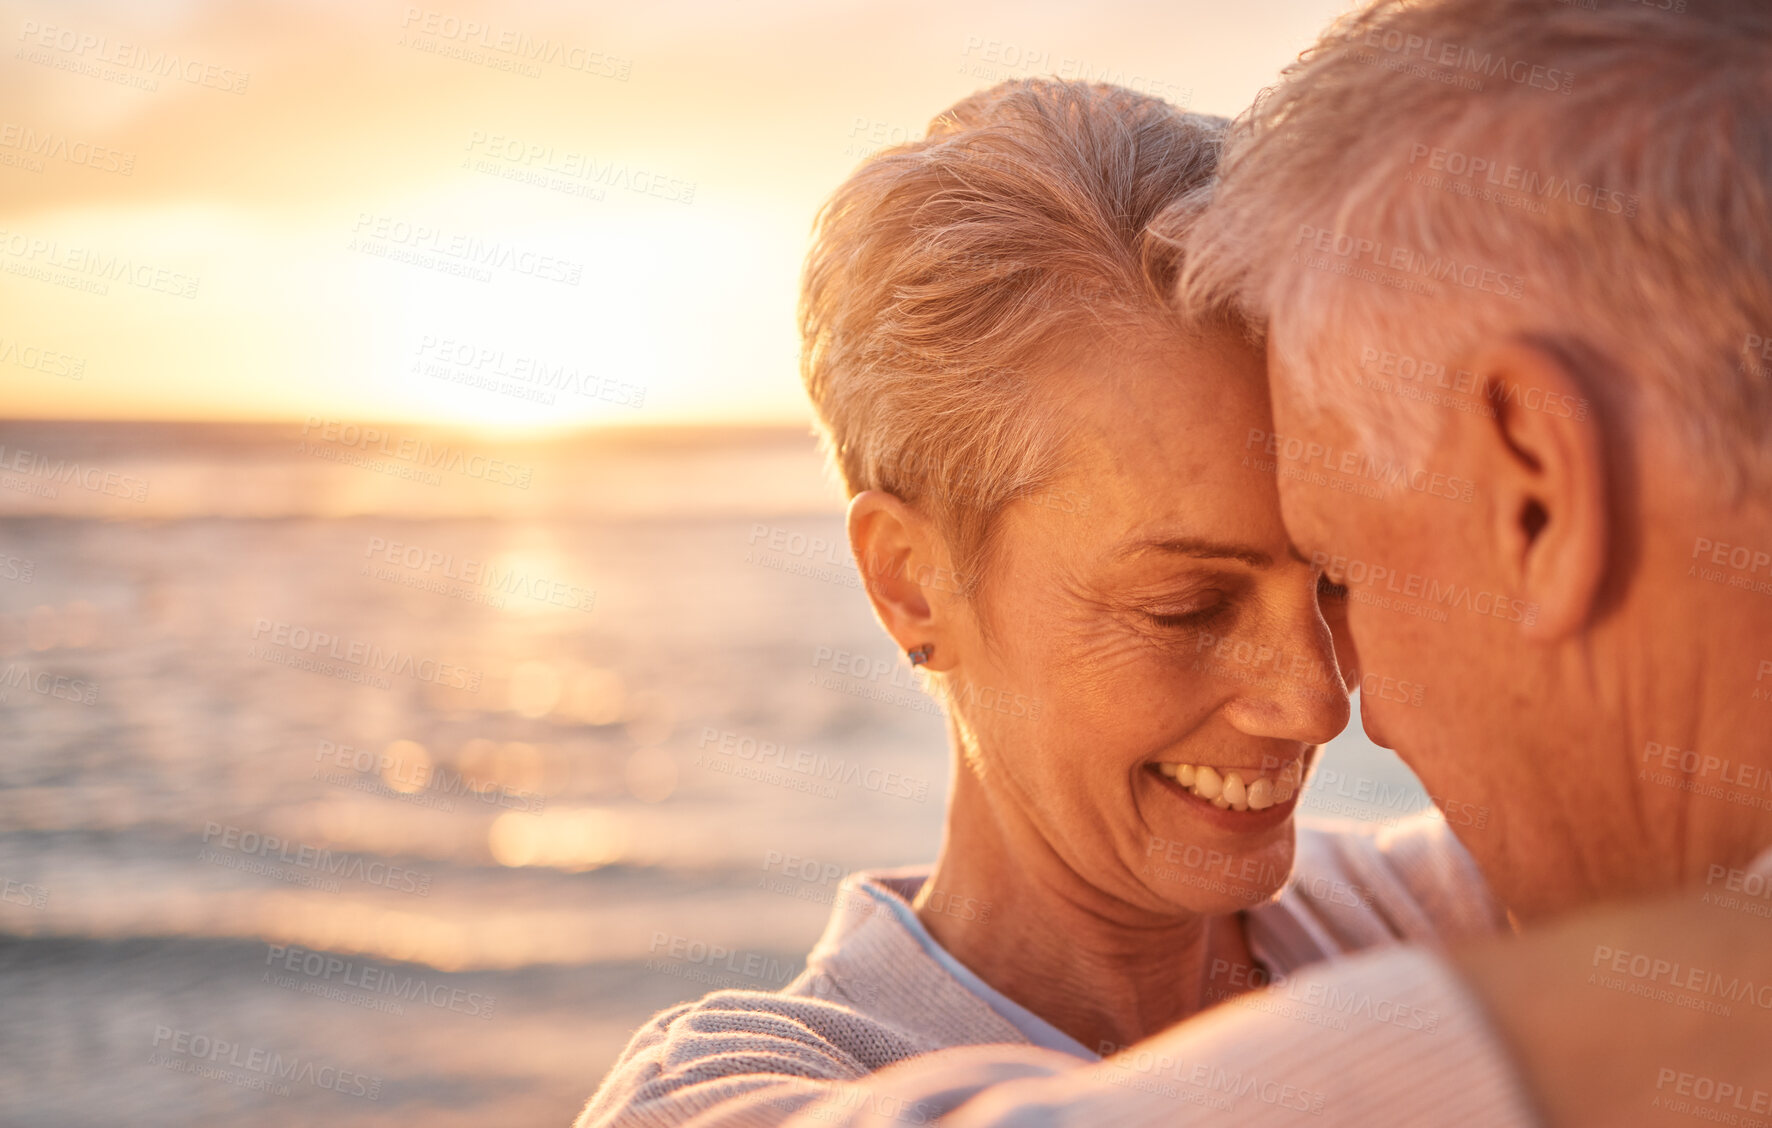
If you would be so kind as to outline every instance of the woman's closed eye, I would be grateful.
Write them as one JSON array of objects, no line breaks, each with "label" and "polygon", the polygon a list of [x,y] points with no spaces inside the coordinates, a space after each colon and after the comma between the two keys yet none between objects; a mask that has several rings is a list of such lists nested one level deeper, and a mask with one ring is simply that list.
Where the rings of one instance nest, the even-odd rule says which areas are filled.
[{"label": "woman's closed eye", "polygon": [[1154,625],[1166,629],[1185,629],[1203,626],[1215,620],[1229,610],[1230,604],[1221,597],[1216,596],[1185,607],[1154,609],[1147,609],[1144,613],[1147,620]]}]

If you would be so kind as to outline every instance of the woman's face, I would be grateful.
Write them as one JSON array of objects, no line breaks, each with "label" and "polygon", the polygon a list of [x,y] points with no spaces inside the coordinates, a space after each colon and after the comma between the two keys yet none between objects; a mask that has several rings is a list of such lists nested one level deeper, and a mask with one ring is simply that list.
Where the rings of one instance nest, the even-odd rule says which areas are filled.
[{"label": "woman's face", "polygon": [[1313,567],[1293,555],[1278,510],[1273,461],[1264,453],[1271,424],[1261,357],[1227,333],[1181,343],[1150,359],[1105,361],[1062,382],[1083,390],[1063,414],[1074,433],[1062,475],[1042,495],[1012,503],[1000,517],[987,570],[960,637],[950,684],[974,764],[994,804],[1014,804],[1069,868],[1103,892],[1156,911],[1227,912],[1264,900],[1282,885],[1291,869],[1297,794],[1316,748],[1346,726],[1349,707]]}]

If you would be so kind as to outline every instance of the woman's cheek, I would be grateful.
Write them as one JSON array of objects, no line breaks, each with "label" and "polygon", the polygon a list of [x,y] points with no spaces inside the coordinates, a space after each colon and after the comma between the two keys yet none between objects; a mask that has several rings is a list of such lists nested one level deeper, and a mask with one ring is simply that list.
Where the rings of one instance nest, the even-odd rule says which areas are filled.
[{"label": "woman's cheek", "polygon": [[1088,705],[1109,712],[1119,709],[1161,678],[1152,667],[1160,660],[1147,641],[1119,631],[1098,629],[1071,636],[1067,643],[1049,655],[1049,680],[1058,696],[1078,705]]},{"label": "woman's cheek", "polygon": [[1104,699],[1104,722],[1128,733],[1129,738],[1148,748],[1168,747],[1201,725],[1225,698],[1226,683],[1212,674],[1203,659],[1189,646],[1148,647],[1120,667],[1114,688]]}]

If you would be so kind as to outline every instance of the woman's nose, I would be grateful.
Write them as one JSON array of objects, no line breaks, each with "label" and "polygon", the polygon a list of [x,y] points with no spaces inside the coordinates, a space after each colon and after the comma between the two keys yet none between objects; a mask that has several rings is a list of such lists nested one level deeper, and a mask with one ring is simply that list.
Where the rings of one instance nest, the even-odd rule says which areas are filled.
[{"label": "woman's nose", "polygon": [[1241,731],[1253,736],[1311,744],[1324,744],[1344,730],[1350,718],[1349,693],[1336,659],[1333,635],[1313,603],[1308,614],[1277,624],[1262,637],[1246,639],[1243,647],[1233,646],[1225,657],[1240,668],[1232,672],[1236,690],[1225,708],[1226,717]]}]

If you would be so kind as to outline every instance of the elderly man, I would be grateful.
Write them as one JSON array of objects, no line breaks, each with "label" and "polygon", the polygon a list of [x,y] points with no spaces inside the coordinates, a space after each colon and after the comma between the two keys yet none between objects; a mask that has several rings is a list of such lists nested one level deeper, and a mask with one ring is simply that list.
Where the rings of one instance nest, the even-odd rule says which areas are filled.
[{"label": "elderly man", "polygon": [[[1772,10],[1760,3],[1683,0],[1589,5],[1533,0],[1385,0],[1334,27],[1249,114],[1230,145],[1216,197],[1189,227],[1186,295],[1199,309],[1234,306],[1267,328],[1276,428],[1249,441],[1280,473],[1285,520],[1298,548],[1348,588],[1350,628],[1368,674],[1406,673],[1424,694],[1364,697],[1367,730],[1403,755],[1436,797],[1491,814],[1454,827],[1525,929],[1520,937],[1449,959],[1405,949],[1338,962],[1196,1019],[1092,1068],[1040,1051],[987,1046],[928,1055],[842,1089],[792,1123],[1097,1124],[1675,1123],[1772,1121],[1772,342]],[[1685,896],[1533,925],[1551,912],[1687,887]],[[1433,488],[1450,478],[1477,484],[1471,493]]]},{"label": "elderly man", "polygon": [[[1605,13],[1528,1],[1445,0],[1421,5],[1384,4],[1340,32],[1260,104],[1193,244],[1187,288],[1199,302],[1231,299],[1266,322],[1277,448],[1322,454],[1278,459],[1284,520],[1295,544],[1350,590],[1349,625],[1369,668],[1407,671],[1432,697],[1424,709],[1373,696],[1362,702],[1368,732],[1406,757],[1433,793],[1492,808],[1493,824],[1462,836],[1499,895],[1523,918],[1598,898],[1704,881],[1711,866],[1743,867],[1772,842],[1772,365],[1772,11],[1763,4],[1620,5]],[[1371,464],[1407,467],[1418,478],[1377,498],[1340,488]],[[1478,483],[1473,502],[1432,490],[1424,470]]]}]

